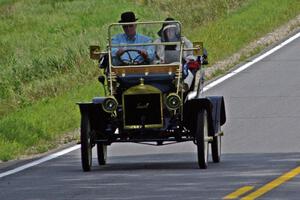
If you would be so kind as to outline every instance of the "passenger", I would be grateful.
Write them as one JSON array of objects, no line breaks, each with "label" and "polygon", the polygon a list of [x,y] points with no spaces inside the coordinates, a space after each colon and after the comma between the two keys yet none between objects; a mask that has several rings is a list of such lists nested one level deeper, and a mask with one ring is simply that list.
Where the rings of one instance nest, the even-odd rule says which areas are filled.
[{"label": "passenger", "polygon": [[[180,41],[184,43],[183,48],[193,48],[192,42],[185,37],[180,35],[180,31],[179,28],[178,23],[171,21],[176,21],[172,18],[166,18],[164,23],[161,29],[157,33],[160,37],[154,43],[167,42],[176,42]],[[193,56],[193,51],[183,51],[183,75],[185,86],[186,91],[190,89],[194,81],[194,77],[200,66],[207,57],[207,53],[204,48],[204,55],[200,57]],[[180,44],[175,45],[156,45],[156,55],[158,59],[158,63],[166,63],[175,62],[175,61],[179,62],[179,58]],[[172,58],[173,55],[176,58]]]},{"label": "passenger", "polygon": [[[161,29],[157,33],[160,38],[156,39],[154,43],[167,42],[181,42],[181,39],[184,43],[184,48],[192,48],[193,44],[185,37],[180,35],[180,31],[179,28],[178,23],[174,22],[172,24],[172,21],[176,21],[172,18],[167,18],[165,19],[166,23],[163,24]],[[172,56],[171,52],[177,51],[178,52],[177,57],[177,62],[179,57],[180,44],[176,45],[157,45],[156,48],[156,53],[160,63],[171,63],[168,61],[175,61],[175,59],[173,59],[169,56]],[[193,54],[193,51],[185,51],[183,54],[183,59]]]},{"label": "passenger", "polygon": [[[155,46],[148,46],[144,46],[128,47],[116,47],[112,48],[113,65],[120,65],[124,64],[124,61],[130,61],[134,60],[136,64],[147,64],[151,63],[154,59],[155,53]],[[124,33],[118,34],[112,37],[112,44],[127,44],[148,43],[152,43],[152,39],[144,35],[137,33],[136,29],[138,25],[134,24],[127,25],[122,25]],[[138,20],[133,12],[125,12],[121,14],[121,19],[118,23],[124,23],[135,22]],[[130,49],[138,50],[139,51],[134,51]],[[127,51],[127,53],[123,52]]]}]

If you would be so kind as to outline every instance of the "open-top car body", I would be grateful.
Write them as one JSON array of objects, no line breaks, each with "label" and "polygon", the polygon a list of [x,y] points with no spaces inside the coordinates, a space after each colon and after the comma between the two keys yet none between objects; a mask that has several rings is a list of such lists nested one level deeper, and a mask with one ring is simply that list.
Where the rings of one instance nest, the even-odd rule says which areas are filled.
[{"label": "open-top car body", "polygon": [[[140,26],[161,25],[166,22],[154,22],[114,23],[108,27],[108,43],[106,52],[101,52],[98,46],[90,46],[91,58],[107,63],[104,67],[105,76],[98,77],[105,87],[105,96],[93,98],[91,102],[79,103],[81,115],[81,146],[82,166],[84,171],[90,171],[92,164],[92,148],[96,146],[99,165],[106,165],[107,151],[107,145],[118,142],[126,142],[143,143],[155,145],[163,145],[181,142],[192,141],[197,147],[198,163],[200,168],[207,168],[209,143],[211,146],[213,162],[219,162],[221,153],[221,126],[226,122],[224,100],[222,96],[204,97],[202,93],[203,81],[194,80],[193,85],[189,90],[184,87],[183,67],[184,63],[183,55],[185,51],[193,51],[197,57],[201,56],[201,45],[190,49],[184,48],[183,40],[168,42],[156,42],[128,44],[113,44],[113,28],[132,24]],[[159,45],[173,45],[179,46],[170,62],[161,62],[159,59],[148,61],[142,57],[140,49],[146,46],[155,48]],[[126,50],[116,58],[113,54],[114,48],[121,47]],[[177,21],[167,23],[173,23],[181,29],[181,24]],[[150,36],[152,30],[154,35],[154,28],[147,32]],[[124,54],[126,58],[121,59]],[[113,59],[118,59],[117,63]]]}]

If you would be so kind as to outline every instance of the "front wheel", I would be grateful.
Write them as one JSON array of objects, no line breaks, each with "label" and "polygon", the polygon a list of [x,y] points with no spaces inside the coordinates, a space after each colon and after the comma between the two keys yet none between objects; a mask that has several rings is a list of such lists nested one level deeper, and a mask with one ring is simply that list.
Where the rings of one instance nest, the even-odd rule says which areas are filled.
[{"label": "front wheel", "polygon": [[81,120],[81,133],[80,137],[81,141],[81,158],[83,171],[89,171],[91,170],[92,162],[92,152],[91,135],[91,131],[90,124],[89,120],[88,115],[82,115]]},{"label": "front wheel", "polygon": [[196,129],[195,136],[195,141],[197,146],[197,150],[198,164],[200,169],[206,169],[208,164],[208,141],[205,139],[208,138],[208,129],[207,114],[206,110],[203,109],[199,111],[197,117]]}]

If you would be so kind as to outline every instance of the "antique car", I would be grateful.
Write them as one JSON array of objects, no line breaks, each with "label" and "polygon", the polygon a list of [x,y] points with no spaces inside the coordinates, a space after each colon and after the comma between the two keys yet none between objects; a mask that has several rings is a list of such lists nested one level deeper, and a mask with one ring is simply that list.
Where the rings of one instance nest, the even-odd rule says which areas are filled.
[{"label": "antique car", "polygon": [[[192,51],[197,58],[201,58],[203,48],[202,43],[194,43],[194,48],[185,48],[183,40],[168,42],[156,42],[133,44],[113,44],[112,39],[116,32],[122,31],[121,27],[125,25],[134,24],[140,28],[139,32],[143,31],[148,35],[155,37],[155,28],[146,28],[151,25],[160,26],[166,22],[161,21],[149,22],[115,23],[108,26],[108,44],[105,52],[101,52],[99,46],[90,46],[90,57],[99,61],[104,74],[98,78],[105,90],[105,96],[95,97],[90,102],[78,103],[81,115],[81,158],[83,171],[90,171],[92,166],[92,150],[95,146],[99,165],[106,165],[107,147],[113,143],[122,143],[127,142],[157,145],[164,145],[192,141],[197,147],[197,156],[199,168],[204,169],[208,167],[209,145],[211,146],[211,153],[213,162],[220,162],[221,150],[221,137],[223,133],[220,129],[226,120],[224,100],[222,96],[204,96],[202,90],[204,82],[202,77],[196,76],[191,87],[187,90],[184,86],[183,67],[185,63],[183,56],[185,51]],[[156,48],[159,45],[176,45],[180,48],[176,50],[175,58],[168,62],[166,61],[139,62],[137,58],[143,46],[152,46]],[[119,61],[117,66],[113,60],[112,50],[121,46],[126,50],[118,57]],[[201,67],[201,59],[196,59],[200,66],[197,72],[203,75]],[[176,25],[181,31],[181,22],[173,21]],[[130,59],[122,60],[121,56],[127,54]],[[135,51],[136,57],[130,56]]]}]

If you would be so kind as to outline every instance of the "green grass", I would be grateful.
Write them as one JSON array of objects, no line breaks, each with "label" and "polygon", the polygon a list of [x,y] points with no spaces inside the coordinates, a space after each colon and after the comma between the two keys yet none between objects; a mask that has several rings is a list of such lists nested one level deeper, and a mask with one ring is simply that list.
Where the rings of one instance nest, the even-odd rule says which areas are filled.
[{"label": "green grass", "polygon": [[199,40],[204,41],[206,47],[209,51],[210,64],[213,64],[217,61],[228,57],[256,39],[257,39],[272,31],[289,20],[300,14],[300,1],[296,0],[252,0],[244,4],[241,8],[234,11],[220,19],[213,22],[202,27],[197,27],[193,32],[189,31],[189,35],[192,40]]},{"label": "green grass", "polygon": [[163,1],[155,0],[91,0],[87,1],[81,0],[0,0],[0,156],[0,160],[8,160],[18,158],[22,155],[43,152],[56,146],[59,139],[65,132],[73,130],[79,127],[79,110],[75,104],[78,101],[90,100],[94,96],[102,95],[102,91],[96,79],[99,72],[95,63],[88,58],[88,46],[92,44],[99,44],[103,49],[106,44],[106,32],[108,24],[118,21],[121,13],[128,10],[135,11],[140,20],[161,20],[169,16],[181,21],[184,27],[183,32],[189,38],[194,41],[203,41],[209,52],[210,64],[229,56],[257,38],[267,33],[300,13],[300,4],[298,0],[189,0],[185,1],[175,0],[167,0]]},{"label": "green grass", "polygon": [[[108,0],[92,0],[88,1],[80,0],[67,1],[57,0],[16,0],[11,2],[2,0],[0,10],[0,116],[8,113],[20,107],[27,106],[46,97],[51,97],[59,95],[71,88],[85,83],[96,75],[97,69],[94,64],[88,57],[88,45],[93,44],[99,44],[104,48],[106,44],[107,30],[108,24],[118,21],[121,12],[128,10],[134,10],[140,20],[161,20],[170,15],[180,20],[190,28],[192,24],[202,21],[208,22],[222,16],[238,5],[241,0],[217,0],[187,1],[185,4],[178,0],[170,1],[162,1],[154,0],[136,1],[116,0],[112,1]],[[191,9],[195,9],[194,15],[187,15]]]},{"label": "green grass", "polygon": [[106,44],[107,28],[110,23],[118,21],[121,13],[127,10],[136,10],[137,15],[141,18],[161,18],[156,12],[149,11],[149,8],[142,7],[134,1],[118,0],[92,0],[88,1],[80,0],[17,0],[12,1],[0,0],[0,134],[0,160],[7,160],[17,158],[24,154],[42,152],[54,147],[58,138],[67,131],[76,129],[79,125],[79,111],[74,102],[85,100],[90,100],[101,89],[96,78],[99,73],[96,62],[89,59],[88,47],[92,44],[99,44],[104,48]]},{"label": "green grass", "polygon": [[80,115],[78,111],[78,106],[74,103],[81,101],[90,101],[95,96],[103,96],[103,90],[99,83],[95,82],[95,83],[86,85],[82,87],[73,89],[65,94],[58,97],[46,99],[35,104],[24,108],[16,112],[11,113],[0,119],[0,156],[1,160],[9,160],[25,154],[30,154],[43,152],[58,145],[52,142],[58,140],[63,130],[65,132],[74,130],[75,127],[78,127],[80,120]]},{"label": "green grass", "polygon": [[[4,2],[0,9],[0,101],[0,116],[9,112],[13,109],[29,105],[46,97],[51,97],[59,95],[73,87],[87,83],[89,79],[92,79],[97,73],[97,69],[92,61],[88,57],[88,46],[91,44],[99,44],[104,48],[106,44],[107,30],[108,24],[117,21],[121,12],[125,10],[139,10],[142,16],[147,17],[149,12],[144,11],[144,8],[138,9],[138,5],[133,2],[129,3],[124,0],[115,0],[112,4],[110,0],[92,1],[77,0],[71,1],[49,0],[20,0],[13,3]],[[150,12],[152,18],[155,14]]]}]

